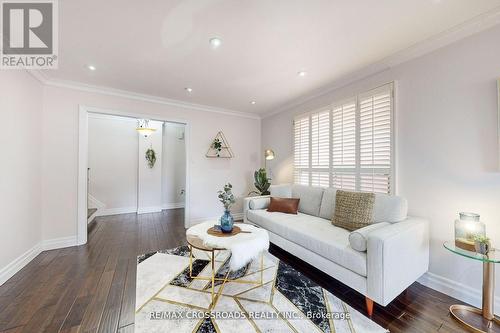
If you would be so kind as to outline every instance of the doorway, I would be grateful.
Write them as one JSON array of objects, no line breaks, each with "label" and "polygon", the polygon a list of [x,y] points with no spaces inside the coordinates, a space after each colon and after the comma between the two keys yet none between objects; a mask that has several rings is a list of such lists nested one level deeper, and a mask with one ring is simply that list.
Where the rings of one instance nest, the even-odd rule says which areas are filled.
[{"label": "doorway", "polygon": [[[150,117],[140,114],[134,114],[80,106],[78,216],[78,244],[84,244],[87,240],[87,227],[94,217],[130,213],[140,214],[157,213],[166,210],[177,210],[184,215],[184,226],[188,227],[189,217],[189,197],[188,184],[189,174],[187,162],[188,150],[188,123],[182,120],[162,119],[158,116]],[[137,131],[146,124],[146,131]]]}]

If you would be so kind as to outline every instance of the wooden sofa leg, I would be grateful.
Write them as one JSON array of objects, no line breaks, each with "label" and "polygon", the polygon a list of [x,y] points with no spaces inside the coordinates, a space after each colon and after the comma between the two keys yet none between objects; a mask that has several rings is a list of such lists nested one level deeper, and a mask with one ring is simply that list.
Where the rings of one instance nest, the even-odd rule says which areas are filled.
[{"label": "wooden sofa leg", "polygon": [[374,304],[373,300],[367,297],[365,297],[367,312],[368,316],[371,317],[372,317]]}]

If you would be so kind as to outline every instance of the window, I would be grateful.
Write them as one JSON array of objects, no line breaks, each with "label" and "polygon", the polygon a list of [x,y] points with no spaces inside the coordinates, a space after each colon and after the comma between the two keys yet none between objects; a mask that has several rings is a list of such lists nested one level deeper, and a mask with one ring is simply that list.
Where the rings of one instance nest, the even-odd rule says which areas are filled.
[{"label": "window", "polygon": [[330,108],[297,117],[294,121],[294,182],[300,184],[370,192],[387,193],[393,193],[392,175],[393,171],[393,84],[391,83],[355,97],[338,104],[333,104]]}]

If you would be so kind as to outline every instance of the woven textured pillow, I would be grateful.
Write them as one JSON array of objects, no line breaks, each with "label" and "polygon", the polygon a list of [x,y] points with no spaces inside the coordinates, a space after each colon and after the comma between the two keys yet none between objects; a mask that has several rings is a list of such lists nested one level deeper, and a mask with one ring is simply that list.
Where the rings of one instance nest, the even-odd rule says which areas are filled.
[{"label": "woven textured pillow", "polygon": [[352,192],[337,190],[336,197],[335,212],[332,220],[332,224],[350,231],[353,231],[364,227],[371,224],[373,220],[373,210],[375,199],[374,193]]}]

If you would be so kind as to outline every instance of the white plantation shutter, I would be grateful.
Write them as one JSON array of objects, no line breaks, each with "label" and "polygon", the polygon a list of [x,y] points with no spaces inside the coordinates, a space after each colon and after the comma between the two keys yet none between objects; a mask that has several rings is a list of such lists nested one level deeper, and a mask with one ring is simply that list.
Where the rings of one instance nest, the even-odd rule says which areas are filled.
[{"label": "white plantation shutter", "polygon": [[328,186],[341,189],[385,193],[392,193],[394,188],[392,183],[394,166],[393,165],[393,84],[391,83],[363,94],[339,104],[334,104],[331,110],[322,110],[298,117],[294,122],[294,183],[317,186]]},{"label": "white plantation shutter", "polygon": [[334,107],[332,113],[332,176],[332,183],[333,187],[341,189],[352,190],[356,190],[356,100],[354,99]]},{"label": "white plantation shutter", "polygon": [[359,141],[360,161],[360,190],[372,192],[391,193],[392,140],[392,88],[385,86],[362,95],[359,98],[359,119],[360,137]]},{"label": "white plantation shutter", "polygon": [[311,114],[311,185],[318,186],[329,187],[330,183],[330,172],[329,168],[330,160],[330,138],[329,134],[330,126],[330,109]]},{"label": "white plantation shutter", "polygon": [[309,161],[310,123],[309,116],[305,116],[300,118],[295,119],[294,124],[294,182],[298,184],[309,185]]}]

